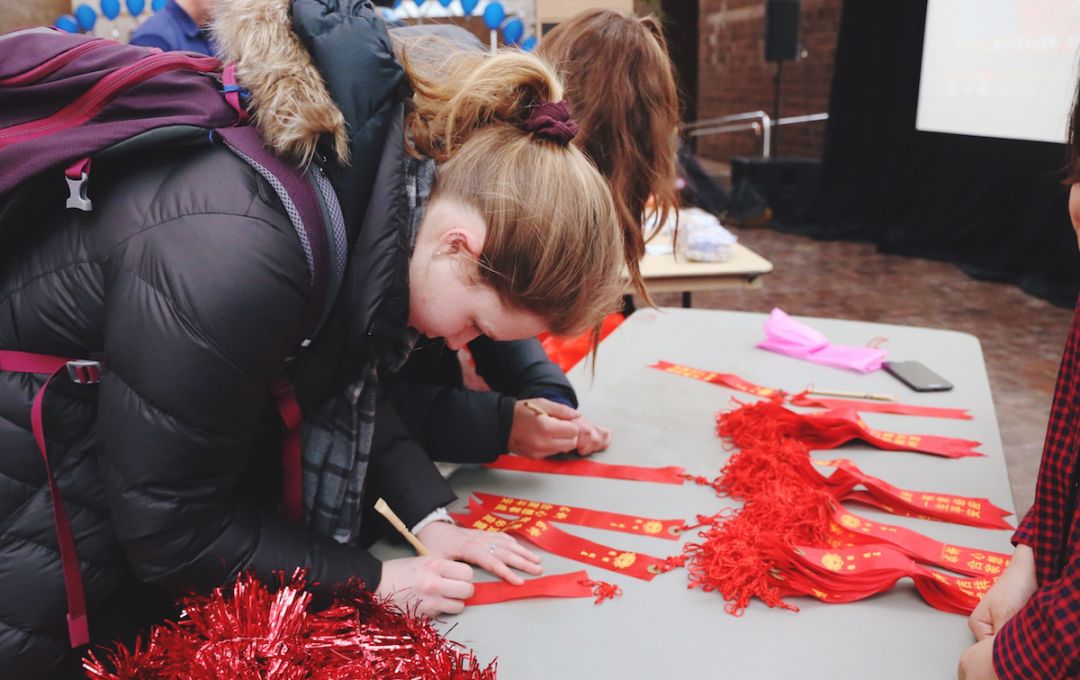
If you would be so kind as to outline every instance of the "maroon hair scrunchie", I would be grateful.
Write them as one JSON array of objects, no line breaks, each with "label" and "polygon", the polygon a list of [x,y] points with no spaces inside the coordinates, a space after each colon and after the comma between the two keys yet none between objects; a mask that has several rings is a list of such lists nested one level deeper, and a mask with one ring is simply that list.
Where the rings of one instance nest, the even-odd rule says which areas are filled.
[{"label": "maroon hair scrunchie", "polygon": [[578,134],[579,128],[576,122],[572,119],[569,107],[564,99],[557,102],[543,102],[532,107],[529,115],[523,125],[523,129],[536,135],[566,145]]}]

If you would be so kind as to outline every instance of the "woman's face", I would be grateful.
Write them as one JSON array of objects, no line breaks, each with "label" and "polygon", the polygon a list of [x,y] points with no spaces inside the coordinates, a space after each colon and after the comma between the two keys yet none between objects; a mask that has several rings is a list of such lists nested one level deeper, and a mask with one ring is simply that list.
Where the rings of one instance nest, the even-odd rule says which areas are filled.
[{"label": "woman's face", "polygon": [[478,211],[454,201],[436,199],[430,203],[423,218],[409,267],[409,325],[428,337],[444,339],[448,347],[456,351],[481,334],[496,340],[510,340],[534,337],[547,329],[543,320],[529,312],[506,306],[493,289],[476,281],[474,277],[486,234],[486,225]]},{"label": "woman's face", "polygon": [[1073,227],[1077,234],[1078,247],[1080,247],[1080,183],[1076,183],[1071,186],[1069,196],[1069,213]]}]

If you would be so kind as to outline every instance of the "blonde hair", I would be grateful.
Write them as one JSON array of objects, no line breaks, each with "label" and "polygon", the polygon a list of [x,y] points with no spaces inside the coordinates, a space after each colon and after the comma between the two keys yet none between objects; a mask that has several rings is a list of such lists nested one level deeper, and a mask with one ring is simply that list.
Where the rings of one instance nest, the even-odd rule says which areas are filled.
[{"label": "blonde hair", "polygon": [[542,102],[562,100],[563,88],[553,70],[537,56],[512,50],[493,54],[458,52],[436,68],[422,68],[422,60],[409,60],[410,43],[404,43],[402,61],[415,92],[406,121],[410,150],[434,158],[439,165],[433,198],[449,199],[477,210],[488,226],[476,275],[480,282],[491,286],[507,306],[528,311],[544,319],[550,331],[561,336],[597,327],[606,314],[618,309],[623,279],[623,242],[609,186],[589,159],[577,148],[523,129],[532,108]]}]

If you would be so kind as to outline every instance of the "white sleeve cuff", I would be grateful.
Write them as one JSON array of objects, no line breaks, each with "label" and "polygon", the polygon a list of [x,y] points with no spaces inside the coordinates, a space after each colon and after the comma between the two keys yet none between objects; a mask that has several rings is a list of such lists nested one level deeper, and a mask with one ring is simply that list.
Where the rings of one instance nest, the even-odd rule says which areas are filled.
[{"label": "white sleeve cuff", "polygon": [[440,507],[429,514],[417,523],[411,530],[414,535],[418,534],[422,529],[433,522],[439,521],[453,524],[454,521],[445,507]]}]

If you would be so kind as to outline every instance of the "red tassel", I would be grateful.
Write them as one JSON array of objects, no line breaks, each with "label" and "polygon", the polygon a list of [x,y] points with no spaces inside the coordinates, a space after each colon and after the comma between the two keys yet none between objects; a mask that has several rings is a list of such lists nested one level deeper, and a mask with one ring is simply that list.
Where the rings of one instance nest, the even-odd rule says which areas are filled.
[{"label": "red tassel", "polygon": [[597,597],[593,604],[598,605],[605,601],[622,595],[622,589],[618,586],[607,582],[585,579],[578,582],[581,584],[593,589],[593,595]]},{"label": "red tassel", "polygon": [[387,601],[381,601],[354,583],[342,588],[328,608],[316,613],[308,610],[311,599],[303,572],[298,571],[273,593],[252,574],[240,576],[229,595],[217,589],[208,597],[191,596],[181,601],[187,617],[152,628],[145,645],[137,641],[133,651],[119,645],[102,660],[90,651],[83,664],[89,678],[96,680],[134,680],[142,678],[209,680],[225,677],[238,680],[361,680],[421,678],[427,680],[493,680],[496,676],[495,661],[482,668],[474,655],[442,637],[427,618],[408,613]]}]

